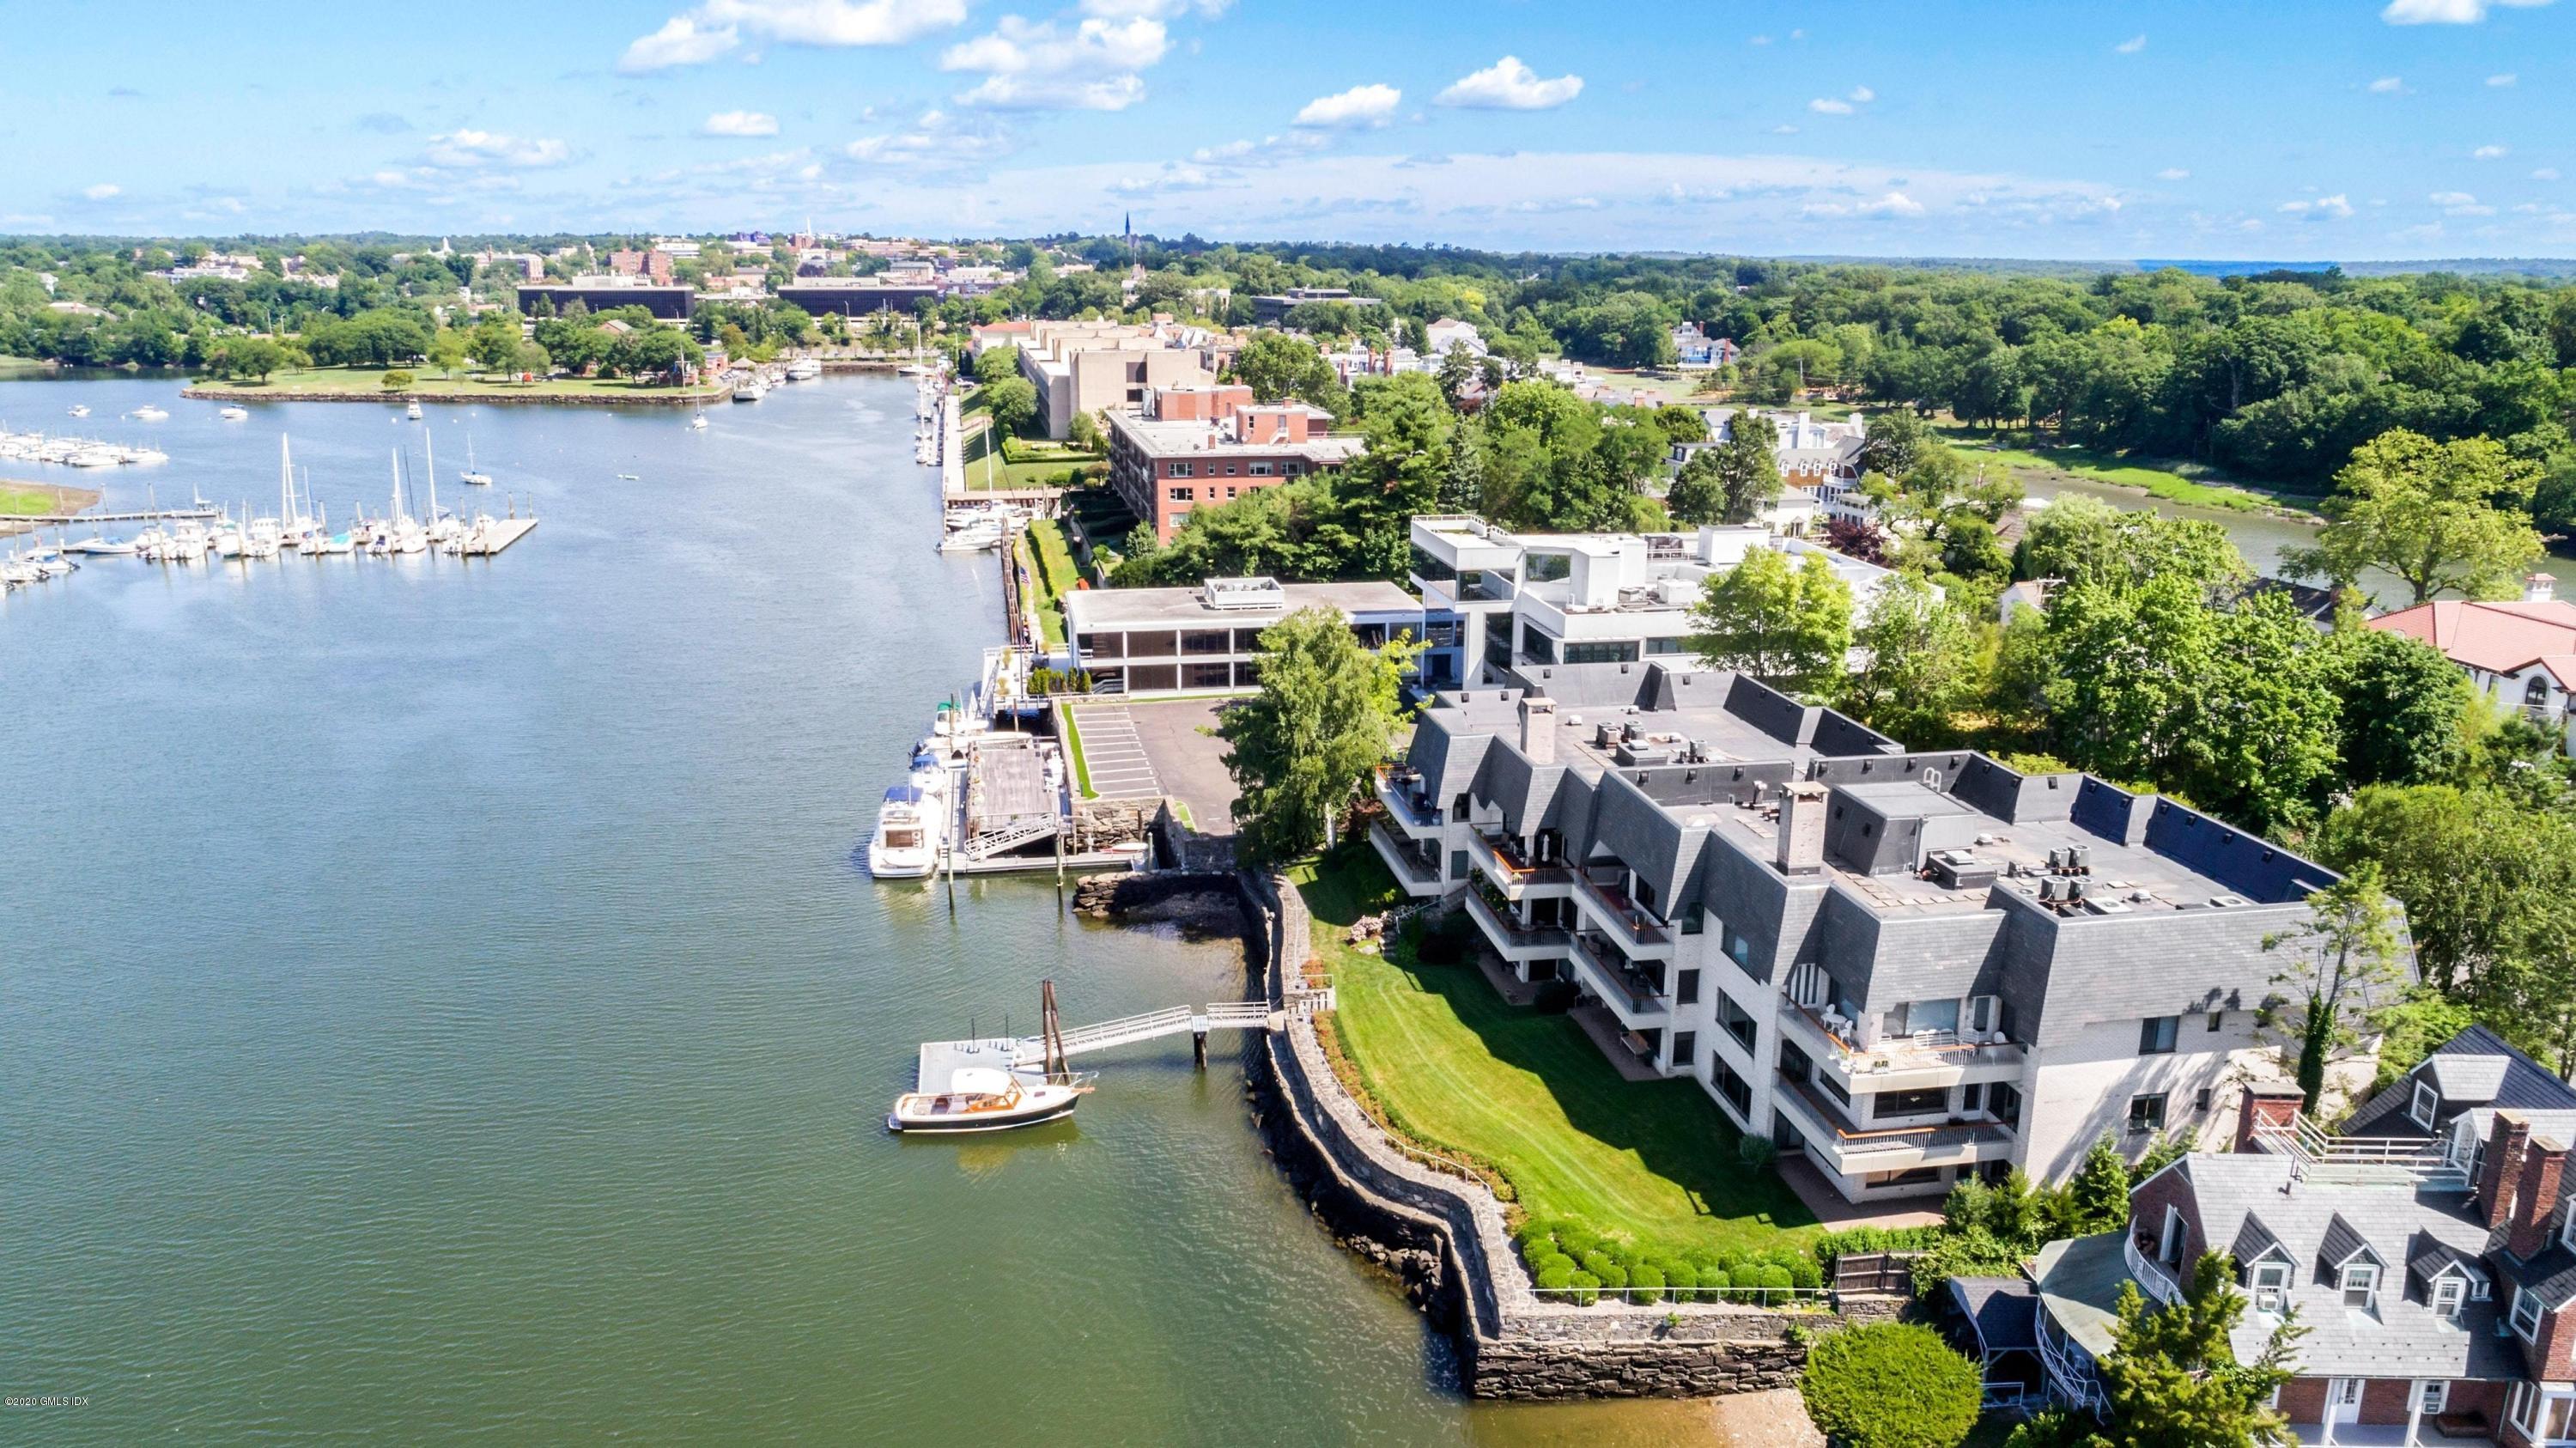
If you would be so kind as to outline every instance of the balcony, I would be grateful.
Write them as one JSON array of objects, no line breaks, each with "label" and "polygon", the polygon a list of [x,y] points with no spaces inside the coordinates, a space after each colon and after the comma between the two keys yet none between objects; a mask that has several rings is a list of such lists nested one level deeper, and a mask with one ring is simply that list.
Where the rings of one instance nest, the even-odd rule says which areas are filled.
[{"label": "balcony", "polygon": [[1409,844],[1399,839],[1383,820],[1374,820],[1369,827],[1370,838],[1385,862],[1409,895],[1419,898],[1433,897],[1445,893],[1445,885],[1438,863],[1423,860]]},{"label": "balcony", "polygon": [[1537,865],[1527,860],[1514,840],[1497,832],[1478,830],[1470,833],[1470,854],[1508,900],[1517,901],[1529,896],[1563,896],[1571,886],[1574,873],[1560,865]]},{"label": "balcony", "polygon": [[1439,832],[1445,825],[1444,812],[1434,806],[1421,792],[1424,786],[1418,773],[1407,767],[1382,765],[1375,772],[1374,787],[1375,797],[1391,819],[1410,837]]},{"label": "balcony", "polygon": [[1583,979],[1631,1029],[1660,1023],[1669,1013],[1669,1002],[1655,976],[1635,969],[1605,937],[1578,932],[1572,938],[1572,955],[1581,969]]},{"label": "balcony", "polygon": [[2018,1080],[2022,1072],[2025,1048],[2014,1042],[1965,1040],[1956,1032],[1929,1032],[1881,1040],[1867,1047],[1856,1044],[1854,1023],[1790,1001],[1782,1014],[1795,1038],[1819,1066],[1853,1089],[1873,1092],[1953,1085],[1966,1081]]},{"label": "balcony", "polygon": [[1953,1120],[1919,1126],[1860,1128],[1845,1126],[1839,1110],[1807,1085],[1782,1078],[1776,1082],[1775,1103],[1787,1113],[1808,1143],[1839,1172],[1847,1176],[1920,1167],[1959,1166],[2008,1158],[2015,1139],[2011,1129],[1991,1120]]},{"label": "balcony", "polygon": [[2124,1264],[2146,1296],[2157,1303],[2172,1304],[2182,1300],[2182,1291],[2171,1269],[2155,1259],[2148,1251],[2142,1250],[2141,1244],[2134,1235],[2124,1235],[2123,1244]]},{"label": "balcony", "polygon": [[1566,953],[1570,938],[1567,931],[1550,927],[1521,925],[1506,910],[1498,909],[1482,889],[1471,889],[1465,893],[1469,913],[1483,930],[1494,949],[1508,960],[1519,961],[1560,957]]},{"label": "balcony", "polygon": [[1629,897],[1618,881],[1599,878],[1604,873],[1625,874],[1591,866],[1573,876],[1579,888],[1577,898],[1587,914],[1599,921],[1605,933],[1620,941],[1629,953],[1669,956],[1673,933],[1644,908]]}]

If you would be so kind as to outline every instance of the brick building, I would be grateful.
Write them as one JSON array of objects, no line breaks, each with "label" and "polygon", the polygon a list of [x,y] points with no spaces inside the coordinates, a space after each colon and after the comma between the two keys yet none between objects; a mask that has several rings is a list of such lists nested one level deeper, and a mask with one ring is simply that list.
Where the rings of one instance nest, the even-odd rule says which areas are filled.
[{"label": "brick building", "polygon": [[1302,403],[1257,404],[1249,388],[1237,384],[1147,388],[1141,408],[1105,412],[1111,482],[1138,518],[1151,524],[1164,542],[1195,507],[1227,500],[1346,462],[1363,450],[1360,438],[1327,436],[1331,415]]}]

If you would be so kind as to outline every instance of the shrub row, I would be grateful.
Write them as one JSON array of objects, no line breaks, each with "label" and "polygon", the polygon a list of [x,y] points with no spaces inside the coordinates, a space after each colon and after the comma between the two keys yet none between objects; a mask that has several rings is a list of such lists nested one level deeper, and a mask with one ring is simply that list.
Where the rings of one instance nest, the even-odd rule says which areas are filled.
[{"label": "shrub row", "polygon": [[1569,1221],[1533,1219],[1515,1232],[1516,1242],[1538,1288],[1550,1298],[1588,1306],[1604,1297],[1644,1305],[1666,1302],[1732,1302],[1775,1305],[1790,1301],[1793,1289],[1814,1289],[1824,1280],[1816,1259],[1804,1250],[1784,1245],[1759,1253],[1725,1253],[1703,1248],[1671,1252],[1607,1237]]}]

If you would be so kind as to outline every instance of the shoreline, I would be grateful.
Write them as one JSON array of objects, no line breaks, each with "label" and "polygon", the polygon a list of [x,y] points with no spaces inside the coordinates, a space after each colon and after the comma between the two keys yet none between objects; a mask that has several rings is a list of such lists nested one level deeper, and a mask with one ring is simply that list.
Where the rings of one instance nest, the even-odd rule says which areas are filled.
[{"label": "shoreline", "polygon": [[[97,506],[104,496],[102,490],[15,479],[0,479],[0,496],[18,493],[46,493],[52,496],[54,514],[75,515]],[[0,513],[0,536],[11,536],[34,531],[39,525],[25,520],[36,515]]]},{"label": "shoreline", "polygon": [[465,394],[402,389],[365,392],[334,390],[273,390],[216,384],[190,384],[179,393],[184,399],[238,402],[346,402],[363,403],[531,406],[535,405],[676,407],[729,399],[731,390],[719,386],[657,393],[522,393]]}]

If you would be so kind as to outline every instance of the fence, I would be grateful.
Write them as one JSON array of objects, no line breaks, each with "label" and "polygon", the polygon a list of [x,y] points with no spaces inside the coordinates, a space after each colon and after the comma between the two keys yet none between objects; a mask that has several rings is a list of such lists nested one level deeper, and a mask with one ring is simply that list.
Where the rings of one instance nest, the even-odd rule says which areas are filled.
[{"label": "fence", "polygon": [[1875,1252],[1871,1253],[1846,1253],[1837,1258],[1834,1270],[1834,1288],[1841,1293],[1912,1295],[1912,1265],[1919,1252]]}]

